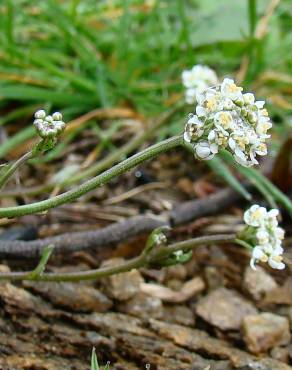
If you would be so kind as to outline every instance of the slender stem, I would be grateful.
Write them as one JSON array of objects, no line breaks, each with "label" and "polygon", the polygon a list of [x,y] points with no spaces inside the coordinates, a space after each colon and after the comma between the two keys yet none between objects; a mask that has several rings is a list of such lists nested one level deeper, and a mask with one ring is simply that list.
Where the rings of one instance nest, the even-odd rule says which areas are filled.
[{"label": "slender stem", "polygon": [[54,245],[49,245],[49,246],[45,248],[42,255],[39,263],[35,269],[30,273],[29,278],[31,280],[37,280],[39,276],[41,276],[43,273],[50,257],[53,252],[54,248]]},{"label": "slender stem", "polygon": [[239,245],[240,245],[247,249],[252,250],[253,248],[251,245],[243,240],[237,238],[233,241]]},{"label": "slender stem", "polygon": [[107,183],[112,179],[124,173],[142,163],[145,161],[155,157],[162,153],[179,146],[183,145],[183,136],[179,135],[163,141],[151,146],[127,159],[95,177],[87,181],[75,188],[52,198],[42,201],[26,205],[13,207],[0,208],[0,217],[17,217],[21,216],[45,211],[63,204],[74,201],[74,200],[96,188],[102,186]]},{"label": "slender stem", "polygon": [[31,150],[29,152],[25,154],[21,157],[8,167],[8,168],[1,177],[0,180],[0,189],[6,184],[9,179],[16,171],[19,168],[24,164],[30,159],[34,156]]},{"label": "slender stem", "polygon": [[[69,179],[58,185],[62,189],[68,186],[73,185],[91,176],[95,176],[106,169],[110,167],[132,152],[144,143],[145,141],[154,136],[158,129],[164,125],[176,112],[185,105],[181,102],[175,106],[153,122],[143,131],[134,136],[131,140],[119,148],[113,151],[106,157],[95,164],[75,175],[74,175]],[[13,197],[21,195],[26,195],[31,196],[40,194],[52,190],[56,185],[55,183],[49,183],[44,185],[27,188],[17,189],[0,193],[0,197]]]},{"label": "slender stem", "polygon": [[[170,256],[175,252],[181,250],[188,251],[198,246],[208,245],[216,243],[221,244],[232,243],[241,244],[234,234],[222,234],[220,235],[204,236],[181,242],[179,242],[166,246],[154,248],[150,254],[143,253],[139,256],[129,260],[118,266],[107,267],[91,270],[78,272],[58,273],[44,273],[36,277],[33,277],[34,280],[43,281],[69,281],[74,282],[88,280],[92,280],[112,275],[155,264],[159,264],[160,261]],[[13,281],[20,280],[32,280],[32,271],[28,272],[18,272],[4,273],[0,274],[0,280],[9,280]]]}]

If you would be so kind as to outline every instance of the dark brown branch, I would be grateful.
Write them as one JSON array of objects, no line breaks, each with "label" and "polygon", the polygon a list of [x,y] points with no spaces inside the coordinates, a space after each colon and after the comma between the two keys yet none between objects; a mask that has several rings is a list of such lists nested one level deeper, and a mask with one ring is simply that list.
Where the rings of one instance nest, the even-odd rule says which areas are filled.
[{"label": "dark brown branch", "polygon": [[55,247],[54,252],[69,252],[104,247],[110,244],[118,243],[143,233],[149,233],[154,229],[163,225],[176,226],[204,216],[212,215],[228,207],[241,197],[233,189],[224,189],[206,198],[183,203],[177,206],[173,211],[165,213],[161,217],[149,216],[139,216],[133,217],[98,230],[72,233],[67,233],[52,237],[30,241],[17,241],[19,240],[10,241],[0,240],[0,257],[13,258],[18,257],[31,258],[40,256],[45,247],[52,244]]},{"label": "dark brown branch", "polygon": [[239,194],[230,188],[226,188],[211,195],[206,198],[185,202],[176,207],[170,214],[171,223],[175,226],[189,222],[195,219],[195,218],[202,217],[218,213],[223,209],[231,205],[240,198]]}]

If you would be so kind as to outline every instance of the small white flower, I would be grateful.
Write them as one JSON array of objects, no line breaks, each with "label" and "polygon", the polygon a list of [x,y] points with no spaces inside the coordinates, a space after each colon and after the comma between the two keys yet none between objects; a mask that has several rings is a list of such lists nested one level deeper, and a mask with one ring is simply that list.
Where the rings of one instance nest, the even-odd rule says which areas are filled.
[{"label": "small white flower", "polygon": [[184,136],[184,140],[189,143],[193,140],[195,140],[203,135],[204,132],[204,128],[203,130],[204,123],[201,121],[199,119],[196,115],[191,115],[185,127]]},{"label": "small white flower", "polygon": [[35,113],[35,118],[36,118],[33,123],[40,137],[45,138],[52,138],[57,136],[64,130],[65,126],[65,124],[62,119],[63,119],[61,113],[57,112],[53,113],[53,115],[46,115],[46,113],[44,110],[40,110]]},{"label": "small white flower", "polygon": [[255,98],[254,94],[250,93],[247,93],[243,94],[243,99],[245,103],[246,104],[250,105],[255,103]]},{"label": "small white flower", "polygon": [[284,230],[277,226],[278,222],[277,218],[280,212],[276,209],[268,211],[265,208],[258,205],[254,205],[244,213],[244,222],[248,225],[247,236],[249,242],[256,240],[256,244],[253,249],[250,264],[253,269],[256,269],[255,264],[259,261],[269,264],[273,269],[284,269],[285,265],[282,260],[283,260],[282,253],[283,255],[282,241],[284,237]]},{"label": "small white flower", "polygon": [[46,112],[43,110],[40,110],[36,111],[34,115],[36,119],[44,119],[46,116]]},{"label": "small white flower", "polygon": [[233,118],[231,113],[227,111],[219,111],[221,112],[217,112],[214,116],[214,120],[215,126],[219,129],[223,130],[228,134],[227,130],[231,129],[233,125]]},{"label": "small white flower", "polygon": [[54,112],[52,116],[53,120],[56,121],[62,121],[63,118],[61,113],[59,112]]},{"label": "small white flower", "polygon": [[251,206],[244,214],[244,220],[247,225],[258,227],[261,226],[267,214],[267,212],[266,208],[260,206],[255,204],[256,205]]},{"label": "small white flower", "polygon": [[256,102],[253,93],[242,94],[242,88],[237,86],[232,79],[225,79],[220,86],[205,89],[204,91],[197,89],[196,94],[196,115],[201,123],[197,134],[190,134],[188,125],[186,125],[185,134],[185,141],[195,144],[199,137],[208,142],[213,155],[215,152],[212,148],[216,147],[216,154],[220,149],[226,149],[231,152],[237,162],[242,165],[248,167],[258,164],[257,156],[263,156],[267,154],[267,149],[266,140],[269,136],[267,132],[272,125],[268,116],[267,110],[263,109],[264,102]]},{"label": "small white flower", "polygon": [[257,232],[256,231],[256,236],[258,240],[260,245],[264,245],[269,243],[269,234],[266,230],[265,228],[259,228]]},{"label": "small white flower", "polygon": [[222,83],[221,86],[221,92],[224,97],[229,98],[234,101],[237,101],[242,99],[242,87],[237,87],[233,79],[225,78]]},{"label": "small white flower", "polygon": [[217,85],[218,79],[216,73],[210,68],[206,66],[200,65],[196,65],[191,68],[193,69],[183,71],[182,76],[182,82],[186,90],[185,95],[187,104],[191,104],[195,103],[196,99],[196,93],[204,90],[211,86]]}]

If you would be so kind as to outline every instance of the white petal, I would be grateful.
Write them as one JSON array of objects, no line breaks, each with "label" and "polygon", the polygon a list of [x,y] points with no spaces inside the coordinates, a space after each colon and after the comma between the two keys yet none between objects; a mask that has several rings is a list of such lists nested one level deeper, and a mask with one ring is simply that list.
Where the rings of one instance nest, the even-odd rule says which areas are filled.
[{"label": "white petal", "polygon": [[188,143],[192,142],[191,141],[191,138],[188,131],[185,131],[183,137],[184,137],[184,141]]},{"label": "white petal", "polygon": [[255,262],[256,262],[254,258],[251,258],[250,261],[250,267],[254,270],[256,270]]},{"label": "white petal", "polygon": [[201,142],[194,146],[195,152],[200,159],[206,159],[210,156],[211,152],[209,144],[206,142]]},{"label": "white petal", "polygon": [[273,218],[277,218],[279,215],[279,210],[277,209],[271,209],[268,213],[268,217]]},{"label": "white petal", "polygon": [[259,109],[262,109],[264,107],[265,103],[265,101],[256,101],[255,104]]},{"label": "white petal", "polygon": [[199,117],[203,117],[206,116],[206,112],[205,108],[201,107],[203,106],[198,105],[196,108],[196,113]]},{"label": "white petal", "polygon": [[284,263],[280,261],[276,261],[273,257],[271,257],[268,259],[268,263],[272,268],[276,269],[281,270],[285,268],[285,264]]},{"label": "white petal", "polygon": [[257,246],[253,249],[252,253],[252,257],[257,260],[259,260],[266,254],[264,253],[262,248],[258,246]]}]

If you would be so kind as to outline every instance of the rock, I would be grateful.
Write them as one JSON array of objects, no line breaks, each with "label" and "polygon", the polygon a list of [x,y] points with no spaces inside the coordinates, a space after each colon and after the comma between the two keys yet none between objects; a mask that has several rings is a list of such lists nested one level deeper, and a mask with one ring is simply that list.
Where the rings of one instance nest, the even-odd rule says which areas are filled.
[{"label": "rock", "polygon": [[240,329],[242,321],[246,316],[256,314],[257,310],[252,304],[242,297],[235,291],[227,289],[223,287],[213,291],[199,301],[196,307],[196,313],[206,321],[222,330],[236,330]]},{"label": "rock", "polygon": [[[144,280],[141,275],[139,271],[134,269],[128,272],[123,273],[110,276],[102,279],[101,282],[103,288],[106,294],[110,297],[120,301],[124,301],[129,299],[135,296],[140,290],[140,286]],[[115,258],[104,261],[100,267],[118,266],[124,262],[124,258]]]},{"label": "rock", "polygon": [[201,277],[194,277],[194,278],[184,283],[179,291],[176,291],[162,285],[155,284],[151,283],[143,283],[140,287],[142,292],[143,292],[154,297],[160,298],[162,301],[166,302],[177,303],[181,303],[186,301],[203,291],[205,287],[205,284]]},{"label": "rock", "polygon": [[114,305],[111,300],[97,289],[86,285],[67,282],[36,282],[28,281],[23,284],[46,298],[55,305],[61,307],[65,307],[73,311],[82,312],[88,312],[92,311],[101,312],[105,312]]},{"label": "rock", "polygon": [[187,270],[185,266],[181,264],[176,265],[165,268],[166,272],[165,280],[169,280],[173,279],[180,280],[185,280],[187,276]]},{"label": "rock", "polygon": [[[291,370],[290,366],[277,360],[269,358],[258,358],[246,352],[233,347],[228,343],[226,341],[211,337],[205,332],[197,329],[189,328],[184,326],[171,324],[155,320],[150,318],[149,327],[162,338],[172,341],[176,345],[188,350],[192,353],[203,353],[205,358],[212,358],[228,360],[230,361],[230,365],[222,368],[225,370],[235,369],[242,370]],[[187,367],[188,370],[192,369],[196,369],[196,367]],[[211,363],[211,369],[213,369],[213,365]],[[198,367],[198,369],[202,369],[202,367]]]},{"label": "rock", "polygon": [[159,298],[153,297],[143,293],[139,293],[129,300],[121,303],[117,305],[118,311],[146,319],[150,317],[158,319],[163,316],[163,308],[161,300]]},{"label": "rock", "polygon": [[287,318],[277,315],[270,313],[259,313],[261,314],[246,316],[243,320],[243,337],[246,344],[249,350],[254,353],[260,353],[265,352],[271,348],[281,345],[289,344],[291,337],[289,329],[289,322]]},{"label": "rock", "polygon": [[286,280],[283,286],[277,287],[278,288],[272,290],[267,293],[263,301],[263,303],[268,304],[272,303],[273,304],[281,304],[292,305],[292,276],[289,276]]},{"label": "rock", "polygon": [[41,298],[34,295],[24,289],[15,286],[9,283],[3,282],[0,286],[0,297],[1,305],[4,304],[6,312],[16,316],[22,315],[22,316],[26,315],[29,316],[33,313],[37,313],[41,316],[50,317],[54,316],[54,317],[58,316],[56,310],[52,309],[51,305],[47,302],[43,301]]},{"label": "rock", "polygon": [[205,269],[205,279],[207,283],[208,292],[209,291],[211,291],[224,285],[224,278],[222,274],[218,271],[218,269],[212,266],[207,266]]},{"label": "rock", "polygon": [[171,279],[166,282],[166,284],[167,288],[171,289],[175,291],[178,291],[182,289],[183,283],[181,280],[175,279]]},{"label": "rock", "polygon": [[272,358],[276,359],[277,360],[286,363],[288,363],[289,359],[289,349],[286,347],[274,347],[271,351],[270,353]]},{"label": "rock", "polygon": [[162,320],[168,322],[175,324],[179,324],[184,325],[189,327],[193,327],[195,324],[195,318],[192,310],[189,308],[185,306],[179,305],[165,305],[163,309],[163,315]]},{"label": "rock", "polygon": [[256,300],[261,299],[267,293],[278,287],[276,282],[271,275],[269,275],[262,267],[258,266],[256,270],[253,270],[251,267],[247,267],[244,274],[243,283],[243,288]]}]

